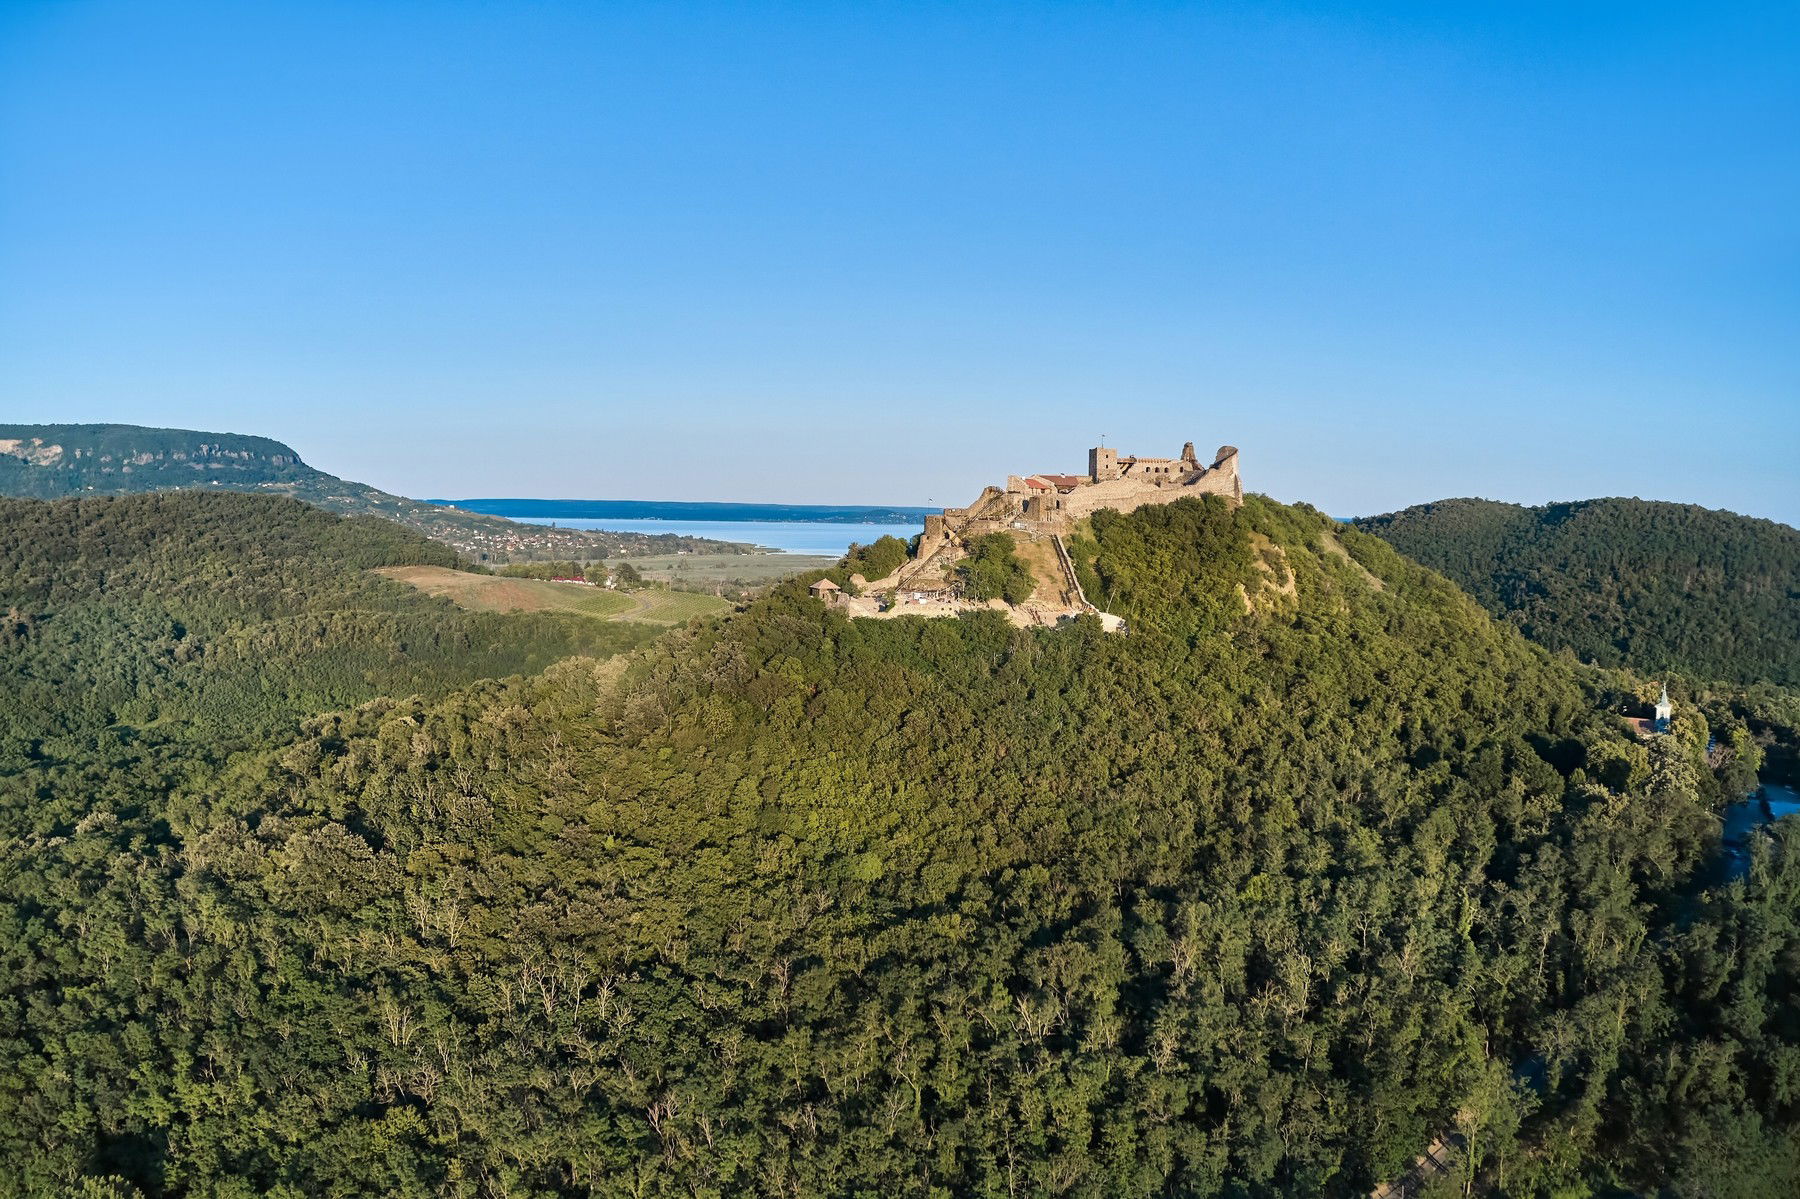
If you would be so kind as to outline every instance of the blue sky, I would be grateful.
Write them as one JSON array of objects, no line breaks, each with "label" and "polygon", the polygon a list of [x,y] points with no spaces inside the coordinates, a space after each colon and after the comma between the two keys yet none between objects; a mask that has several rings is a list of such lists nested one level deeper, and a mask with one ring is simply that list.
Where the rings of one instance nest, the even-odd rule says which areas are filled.
[{"label": "blue sky", "polygon": [[1800,523],[1800,9],[1789,5],[1018,4],[166,3],[9,0],[0,5],[0,419],[114,421],[260,433],[288,441],[316,466],[405,493],[958,504],[1010,471],[1078,469],[1097,437],[1138,453],[1238,444],[1249,487],[1347,515],[1468,493],[1531,502],[1617,493],[1699,502]]}]

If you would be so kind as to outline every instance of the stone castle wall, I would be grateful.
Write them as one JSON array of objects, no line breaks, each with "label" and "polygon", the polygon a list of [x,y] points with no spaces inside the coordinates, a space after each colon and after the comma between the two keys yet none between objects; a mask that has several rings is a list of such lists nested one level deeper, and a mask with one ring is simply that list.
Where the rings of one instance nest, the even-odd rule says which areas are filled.
[{"label": "stone castle wall", "polygon": [[[1236,447],[1221,446],[1212,464],[1203,467],[1194,456],[1191,442],[1179,458],[1140,458],[1119,456],[1115,450],[1099,447],[1089,451],[1090,474],[1073,488],[1023,493],[1017,503],[1017,516],[1039,532],[1066,532],[1083,519],[1106,507],[1125,513],[1144,506],[1170,503],[1183,497],[1218,494],[1235,503],[1242,502],[1242,487]],[[1019,492],[1027,492],[1025,481],[1014,475],[1019,483]]]},{"label": "stone castle wall", "polygon": [[1076,489],[1065,497],[1059,518],[1070,525],[1106,507],[1124,513],[1146,506],[1170,503],[1185,497],[1212,494],[1222,495],[1234,501],[1241,501],[1241,484],[1235,473],[1208,473],[1188,481],[1160,484],[1121,478]]},{"label": "stone castle wall", "polygon": [[1222,495],[1235,505],[1243,500],[1236,448],[1222,445],[1210,466],[1201,464],[1189,442],[1177,458],[1122,457],[1115,449],[1100,447],[1089,451],[1089,473],[1085,476],[1008,476],[1005,488],[989,486],[967,508],[946,508],[941,515],[928,516],[915,558],[895,576],[898,585],[928,590],[943,585],[942,575],[963,555],[965,543],[990,532],[1017,530],[1036,535],[1067,534],[1081,520],[1106,507],[1125,513],[1150,505],[1171,503],[1190,496]]}]

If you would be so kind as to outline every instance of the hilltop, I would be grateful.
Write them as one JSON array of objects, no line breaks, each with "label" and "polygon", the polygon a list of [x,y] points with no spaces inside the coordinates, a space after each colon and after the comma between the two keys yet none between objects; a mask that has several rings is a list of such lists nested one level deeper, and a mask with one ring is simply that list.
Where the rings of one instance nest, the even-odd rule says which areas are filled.
[{"label": "hilltop", "polygon": [[1218,497],[1229,508],[1243,501],[1238,449],[1222,445],[1209,463],[1201,461],[1192,441],[1176,457],[1121,455],[1116,448],[1090,447],[1087,474],[1009,475],[1004,486],[987,485],[972,504],[923,515],[923,532],[909,545],[892,536],[853,550],[834,577],[814,583],[815,593],[856,616],[893,618],[903,615],[952,615],[985,607],[1005,611],[1016,624],[1051,625],[1084,614],[1096,615],[1112,631],[1123,627],[1120,616],[1097,609],[1086,592],[1095,579],[1084,559],[1097,523],[1142,509],[1164,507],[1207,496]]},{"label": "hilltop", "polygon": [[[1025,629],[988,610],[942,619],[857,619],[788,581],[729,616],[691,621],[631,654],[519,666],[524,673],[363,702],[373,687],[407,686],[412,654],[465,670],[456,643],[543,621],[540,663],[571,637],[645,638],[644,626],[456,611],[362,569],[441,564],[397,531],[343,553],[344,525],[290,504],[252,524],[228,506],[160,514],[154,505],[249,499],[187,496],[26,507],[7,515],[19,548],[0,554],[7,657],[27,679],[96,679],[103,694],[82,725],[97,745],[28,730],[0,744],[0,1012],[0,1155],[20,1189],[101,1193],[781,1195],[1359,1196],[1399,1174],[1431,1143],[1449,1146],[1458,1178],[1497,1195],[1791,1193],[1800,1171],[1791,997],[1800,983],[1800,862],[1785,831],[1759,842],[1745,882],[1708,890],[1719,788],[1705,746],[1746,744],[1730,711],[1678,705],[1672,734],[1640,744],[1609,711],[1613,680],[1535,647],[1444,578],[1307,507],[1217,494],[1095,515],[1074,556],[1093,601],[1130,624],[1115,636],[1090,615]],[[264,722],[227,752],[186,716],[239,726],[221,699],[293,709],[325,661],[342,661],[312,718]],[[465,621],[421,651],[403,628],[375,644],[347,635],[370,603]],[[146,605],[114,614],[115,556]],[[76,616],[122,635],[89,640]]]},{"label": "hilltop", "polygon": [[1712,680],[1800,685],[1800,530],[1775,522],[1691,505],[1626,498],[1607,498],[1530,507],[1478,499],[1449,499],[1355,521],[1356,527],[1385,539],[1402,553],[1456,580],[1492,613],[1551,649],[1567,649],[1588,661],[1656,674],[1673,670]]},{"label": "hilltop", "polygon": [[137,494],[186,489],[229,490],[292,497],[339,514],[379,516],[452,547],[471,561],[496,563],[554,559],[594,559],[685,551],[748,552],[748,546],[689,537],[571,530],[519,523],[492,515],[449,508],[387,493],[368,485],[342,479],[308,466],[290,446],[264,437],[126,425],[80,424],[0,425],[0,495],[39,499],[73,496]]}]

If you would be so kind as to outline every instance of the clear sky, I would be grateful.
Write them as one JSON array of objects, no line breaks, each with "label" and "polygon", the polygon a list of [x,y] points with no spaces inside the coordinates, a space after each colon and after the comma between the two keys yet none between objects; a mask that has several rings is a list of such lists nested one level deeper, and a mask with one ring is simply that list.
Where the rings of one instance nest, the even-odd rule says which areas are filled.
[{"label": "clear sky", "polygon": [[0,3],[0,421],[121,421],[263,434],[287,441],[316,466],[407,494],[959,504],[1009,472],[1079,469],[1099,436],[1131,453],[1238,444],[1248,487],[1348,515],[1470,493],[1531,502],[1615,493],[1691,501],[1800,522],[1800,6],[1720,4],[723,4],[5,0]]}]

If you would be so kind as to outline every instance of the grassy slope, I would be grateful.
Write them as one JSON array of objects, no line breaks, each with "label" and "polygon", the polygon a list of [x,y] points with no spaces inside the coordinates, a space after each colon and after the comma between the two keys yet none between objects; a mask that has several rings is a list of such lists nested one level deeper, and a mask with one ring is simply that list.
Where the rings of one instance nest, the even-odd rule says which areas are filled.
[{"label": "grassy slope", "polygon": [[1066,594],[1061,566],[1056,556],[1053,543],[1047,538],[1034,538],[1023,536],[1014,536],[1015,554],[1032,572],[1036,584],[1030,599],[1046,605],[1059,606],[1072,603],[1072,597]]}]

